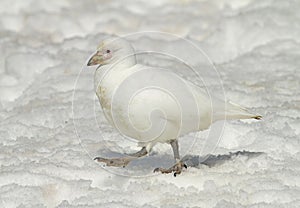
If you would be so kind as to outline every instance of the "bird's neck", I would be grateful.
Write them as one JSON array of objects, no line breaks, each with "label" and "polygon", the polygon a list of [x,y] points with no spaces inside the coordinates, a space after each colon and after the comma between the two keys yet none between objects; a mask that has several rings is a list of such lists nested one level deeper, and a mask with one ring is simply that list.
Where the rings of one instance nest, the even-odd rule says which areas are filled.
[{"label": "bird's neck", "polygon": [[102,85],[104,80],[105,80],[111,83],[107,83],[105,84],[114,85],[120,78],[121,80],[123,76],[124,78],[124,72],[126,75],[126,70],[136,65],[136,60],[135,56],[129,56],[131,57],[121,58],[116,58],[112,60],[111,60],[110,64],[105,64],[107,65],[100,66],[96,69],[94,79],[95,89],[99,88],[99,84]]},{"label": "bird's neck", "polygon": [[132,47],[130,48],[124,48],[120,49],[114,53],[112,58],[109,64],[112,65],[113,67],[120,67],[118,68],[127,67],[131,67],[136,64],[136,60],[135,51]]}]

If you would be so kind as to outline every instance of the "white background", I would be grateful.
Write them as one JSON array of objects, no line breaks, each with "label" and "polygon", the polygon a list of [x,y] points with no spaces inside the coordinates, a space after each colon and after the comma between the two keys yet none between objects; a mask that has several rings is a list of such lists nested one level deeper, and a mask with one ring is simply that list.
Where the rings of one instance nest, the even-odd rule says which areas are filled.
[{"label": "white background", "polygon": [[[0,5],[0,186],[0,207],[182,207],[300,207],[300,71],[300,30],[299,1],[266,0],[221,0],[210,1],[174,0],[131,1],[61,0],[57,1],[35,0],[1,0]],[[216,65],[222,79],[227,97],[263,116],[263,121],[227,121],[223,137],[214,154],[225,155],[235,151],[264,152],[258,155],[237,155],[212,167],[202,166],[190,168],[177,177],[149,173],[152,177],[125,177],[110,173],[119,170],[108,168],[109,172],[93,161],[82,147],[74,129],[72,118],[72,99],[75,80],[83,65],[102,39],[112,34],[123,34],[147,30],[155,30],[167,32],[189,38],[206,52]],[[83,71],[79,83],[74,102],[83,108],[77,108],[74,117],[81,124],[76,128],[82,139],[86,141],[99,139],[98,145],[90,146],[90,149],[98,150],[104,139],[110,150],[118,152],[130,152],[138,149],[127,142],[123,141],[116,131],[104,120],[98,103],[94,100],[93,85],[93,69]],[[172,161],[172,151],[168,145],[159,145],[154,148],[154,153],[133,167],[129,175],[158,160],[163,164]],[[93,109],[94,103],[101,126],[96,126],[94,116],[86,109]],[[194,148],[192,154],[198,155],[197,148]],[[205,136],[206,132],[201,132],[200,137]],[[185,148],[181,138],[181,149]],[[182,49],[182,53],[190,53]]]}]

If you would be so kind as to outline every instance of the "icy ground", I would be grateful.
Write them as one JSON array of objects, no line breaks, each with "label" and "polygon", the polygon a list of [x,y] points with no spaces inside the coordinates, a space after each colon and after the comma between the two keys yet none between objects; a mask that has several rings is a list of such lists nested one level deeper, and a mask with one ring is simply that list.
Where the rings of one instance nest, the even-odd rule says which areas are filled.
[{"label": "icy ground", "polygon": [[[0,195],[0,207],[177,207],[300,207],[300,30],[300,1],[264,0],[227,0],[191,1],[145,0],[141,1],[59,0],[52,1],[44,0],[0,0]],[[102,38],[110,34],[123,34],[145,30],[157,30],[176,34],[188,38],[205,50],[215,63],[223,81],[226,94],[231,100],[248,107],[264,116],[263,121],[235,121],[227,122],[223,137],[210,161],[213,165],[200,165],[189,169],[175,178],[171,175],[153,174],[149,171],[147,177],[132,177],[143,168],[149,170],[158,163],[168,165],[172,158],[170,146],[158,145],[150,156],[142,159],[130,169],[125,169],[128,176],[121,176],[122,171],[115,168],[103,168],[92,160],[76,135],[72,119],[72,104],[74,84],[83,64]],[[81,72],[81,79],[86,82],[79,82],[74,99],[77,108],[73,115],[80,139],[86,143],[89,150],[98,151],[105,141],[112,151],[129,152],[137,150],[124,141],[114,146],[121,137],[104,120],[93,94],[93,69]],[[86,109],[92,109],[95,103],[100,125],[96,127],[94,116]],[[200,151],[194,148],[189,154],[199,158]],[[202,132],[198,141],[206,133]]]}]

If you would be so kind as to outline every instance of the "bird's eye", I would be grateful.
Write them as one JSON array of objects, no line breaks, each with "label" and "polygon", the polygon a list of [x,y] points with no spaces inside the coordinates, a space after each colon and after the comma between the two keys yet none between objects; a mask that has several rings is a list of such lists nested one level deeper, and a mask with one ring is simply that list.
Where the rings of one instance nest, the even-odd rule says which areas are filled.
[{"label": "bird's eye", "polygon": [[106,50],[106,53],[110,53],[110,50]]}]

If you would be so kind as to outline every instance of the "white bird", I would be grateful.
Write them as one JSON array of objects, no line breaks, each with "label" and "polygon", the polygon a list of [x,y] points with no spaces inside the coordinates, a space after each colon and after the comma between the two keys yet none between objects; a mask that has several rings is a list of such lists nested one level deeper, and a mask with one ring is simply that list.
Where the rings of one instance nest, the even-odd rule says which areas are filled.
[{"label": "white bird", "polygon": [[122,38],[105,40],[100,44],[96,52],[89,60],[87,66],[100,65],[96,68],[94,83],[96,93],[106,118],[111,125],[124,135],[137,140],[142,149],[136,153],[130,154],[126,157],[120,158],[108,158],[95,157],[97,161],[106,163],[109,166],[126,166],[130,161],[143,156],[149,153],[154,145],[159,142],[171,144],[176,162],[175,165],[169,168],[156,168],[155,171],[159,171],[163,173],[169,173],[180,174],[182,170],[186,166],[180,159],[178,147],[178,138],[185,134],[206,129],[215,121],[227,119],[260,119],[261,116],[250,113],[245,109],[231,102],[227,102],[210,95],[201,88],[170,71],[158,68],[137,64],[135,54],[135,50],[129,42]]}]

